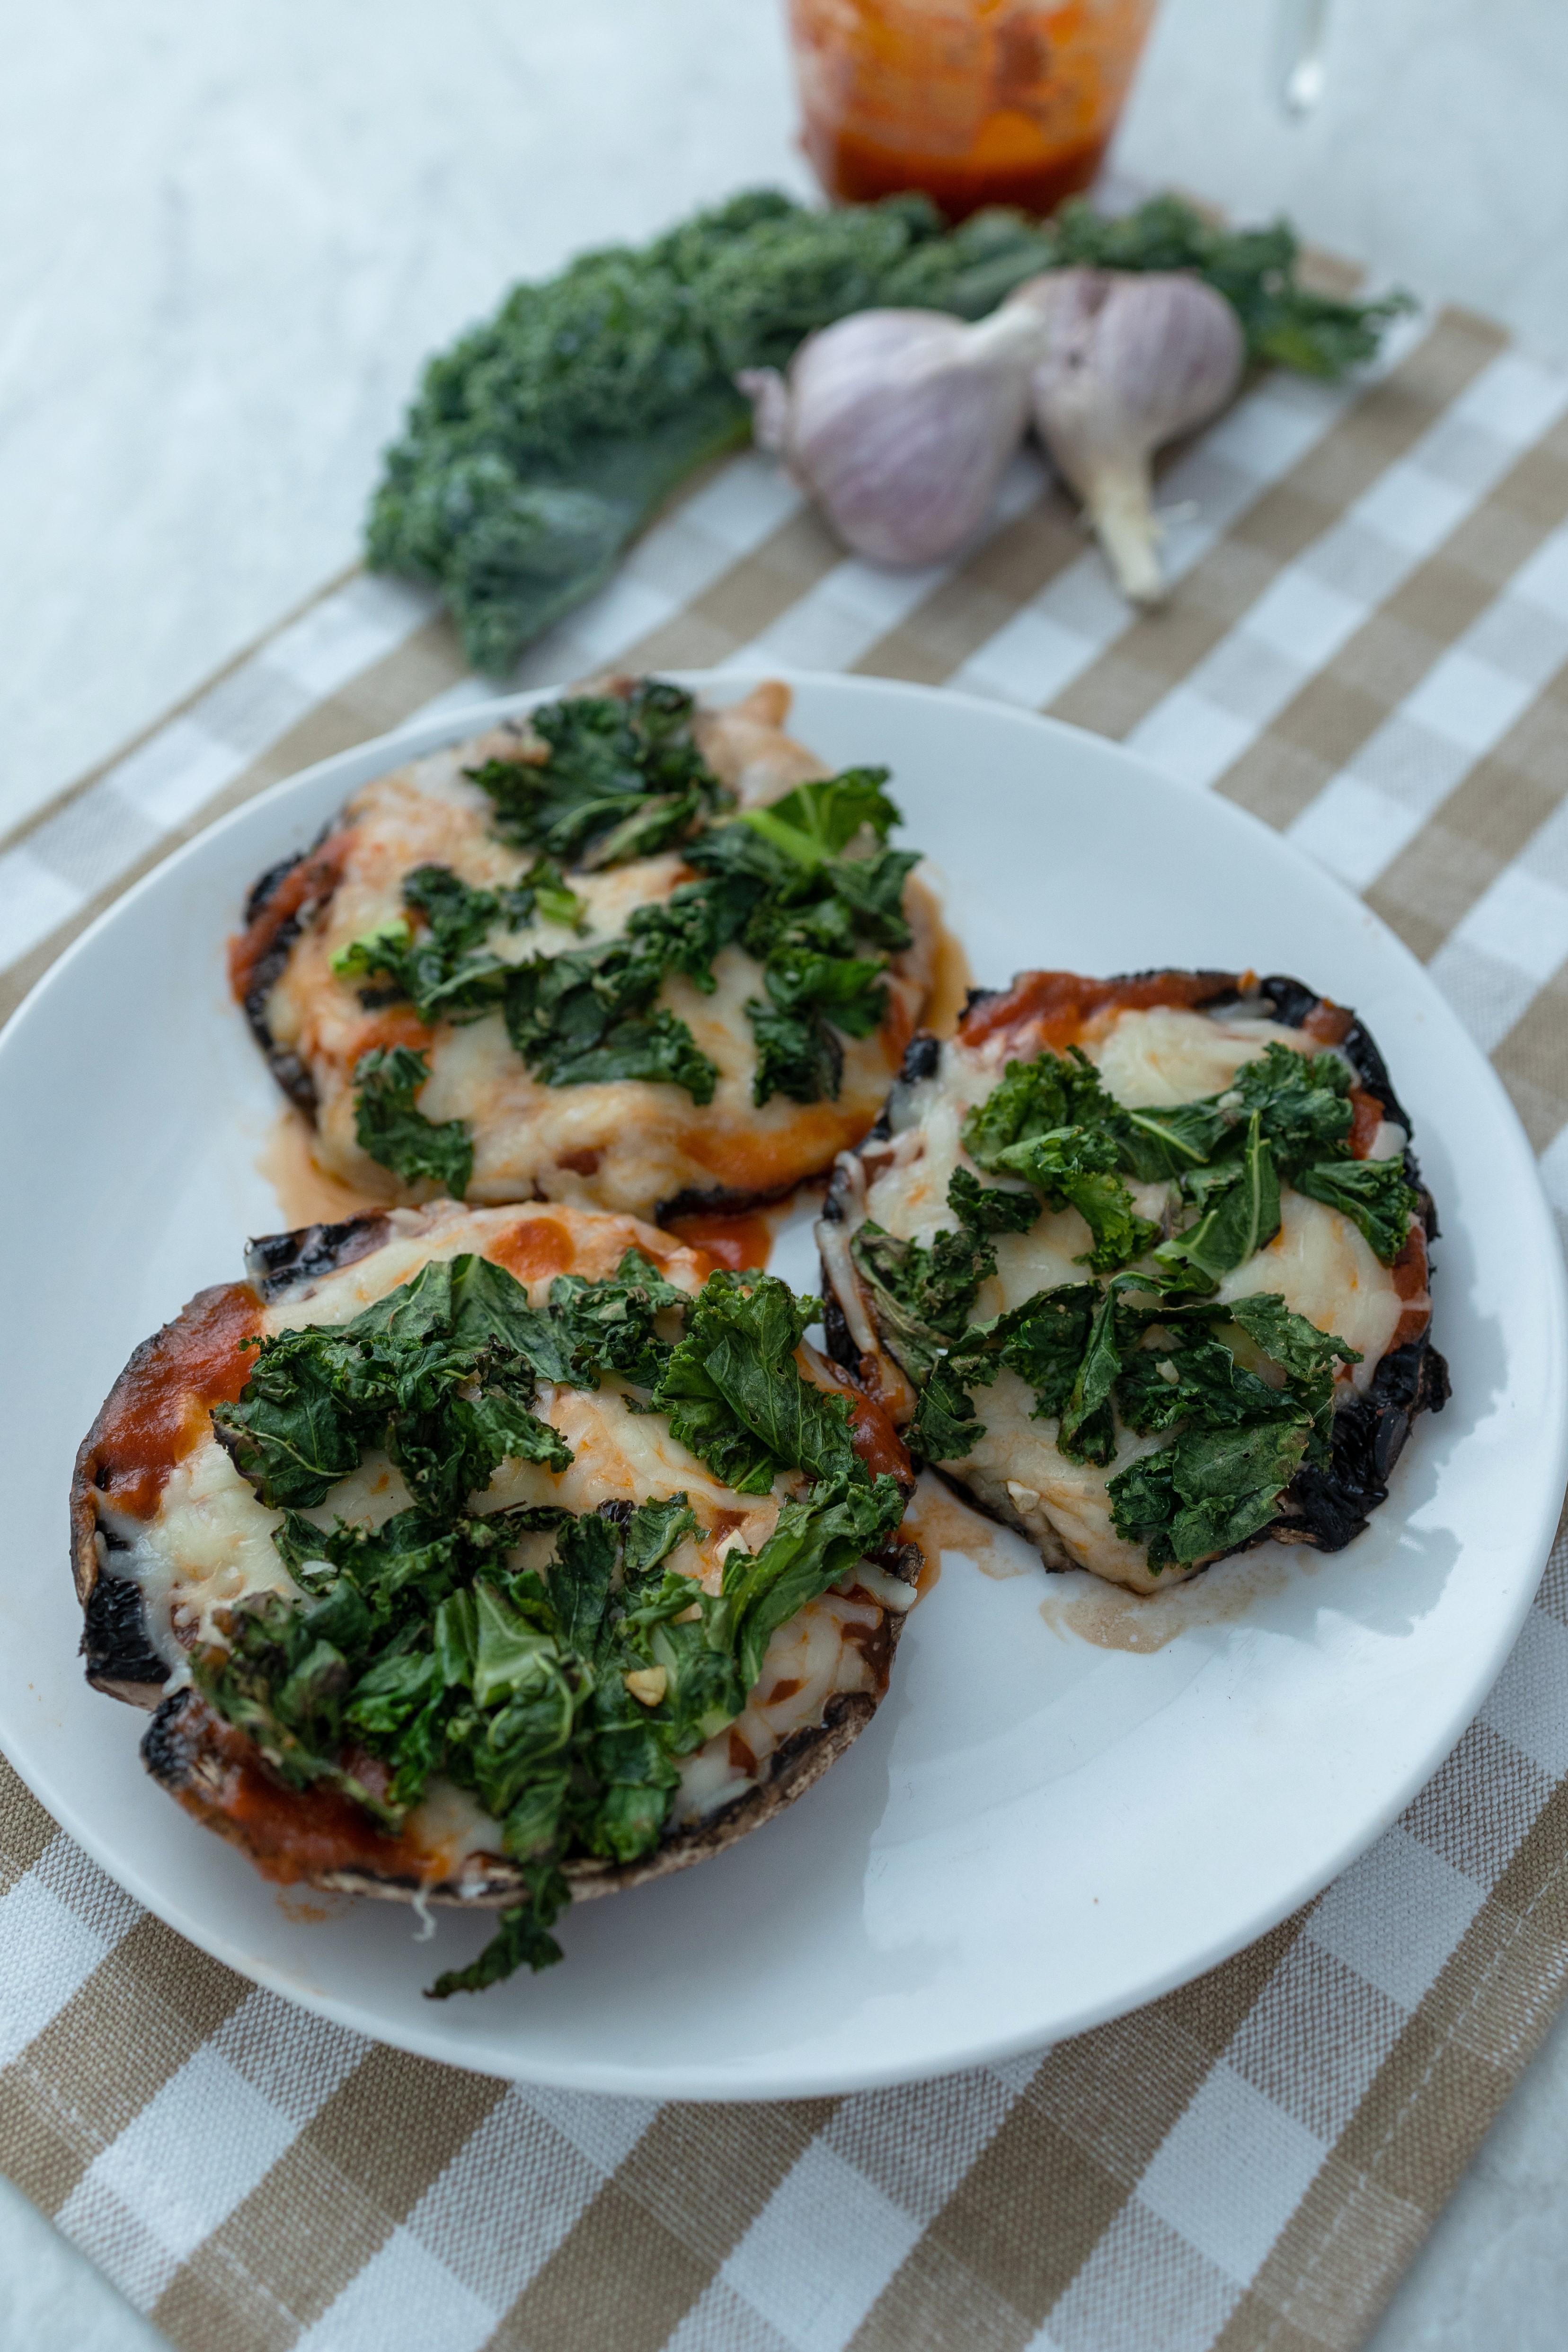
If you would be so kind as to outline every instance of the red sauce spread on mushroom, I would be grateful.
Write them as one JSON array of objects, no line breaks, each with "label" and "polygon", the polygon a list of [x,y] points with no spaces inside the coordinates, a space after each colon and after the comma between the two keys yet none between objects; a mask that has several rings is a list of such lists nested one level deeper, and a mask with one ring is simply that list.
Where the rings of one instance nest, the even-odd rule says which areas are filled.
[{"label": "red sauce spread on mushroom", "polygon": [[853,1448],[873,1476],[884,1471],[894,1477],[907,1495],[913,1491],[914,1475],[910,1456],[882,1406],[859,1387],[842,1370],[813,1348],[797,1350],[796,1361],[805,1378],[822,1390],[843,1396],[850,1408]]},{"label": "red sauce spread on mushroom", "polygon": [[341,1792],[321,1787],[292,1789],[277,1778],[249,1739],[204,1707],[197,1720],[193,1710],[180,1725],[182,1737],[194,1739],[205,1758],[221,1759],[221,1771],[174,1791],[187,1811],[243,1846],[265,1878],[285,1885],[342,1869],[363,1869],[388,1876],[434,1880],[445,1874],[445,1861],[405,1836],[387,1835],[361,1806]]},{"label": "red sauce spread on mushroom", "polygon": [[488,1242],[485,1254],[523,1283],[568,1271],[574,1253],[572,1239],[564,1226],[548,1218],[531,1218]]},{"label": "red sauce spread on mushroom", "polygon": [[426,1050],[433,1042],[435,1031],[411,1008],[392,1009],[374,1014],[353,1031],[351,1059],[356,1064],[365,1054],[379,1048],[390,1049],[402,1045],[416,1052]]},{"label": "red sauce spread on mushroom", "polygon": [[1324,998],[1315,1004],[1300,1025],[1304,1033],[1322,1046],[1340,1045],[1354,1024],[1353,1013]]},{"label": "red sauce spread on mushroom", "polygon": [[281,879],[244,931],[229,942],[229,979],[234,996],[242,1003],[252,988],[256,970],[272,946],[282,927],[312,901],[328,901],[341,880],[351,836],[345,833],[331,836],[315,851],[301,858]]},{"label": "red sauce spread on mushroom", "polygon": [[207,1429],[209,1407],[237,1399],[248,1378],[255,1356],[239,1343],[261,1331],[261,1300],[250,1285],[233,1284],[204,1290],[135,1357],[111,1392],[93,1431],[84,1465],[88,1479],[116,1509],[147,1519],[156,1514],[161,1490],[175,1463],[198,1444]]},{"label": "red sauce spread on mushroom", "polygon": [[1419,1222],[1413,1222],[1409,1234],[1391,1269],[1395,1293],[1404,1303],[1401,1318],[1388,1343],[1390,1351],[1420,1337],[1431,1320],[1428,1256],[1425,1232]]},{"label": "red sauce spread on mushroom", "polygon": [[1159,1006],[1195,1009],[1244,987],[1247,975],[1173,971],[1102,981],[1058,971],[1018,974],[1009,989],[982,999],[964,1016],[958,1028],[959,1040],[972,1048],[1009,1031],[1027,1032],[1036,1047],[1061,1051],[1073,1043],[1090,1017],[1108,1011],[1145,1010]]},{"label": "red sauce spread on mushroom", "polygon": [[713,1265],[737,1272],[766,1268],[773,1234],[766,1213],[732,1213],[722,1212],[700,1212],[671,1219],[666,1230],[688,1246],[704,1253]]},{"label": "red sauce spread on mushroom", "polygon": [[1369,1156],[1373,1143],[1384,1117],[1384,1108],[1377,1098],[1360,1087],[1352,1086],[1349,1096],[1352,1110],[1352,1124],[1346,1139],[1352,1157],[1362,1160]]}]

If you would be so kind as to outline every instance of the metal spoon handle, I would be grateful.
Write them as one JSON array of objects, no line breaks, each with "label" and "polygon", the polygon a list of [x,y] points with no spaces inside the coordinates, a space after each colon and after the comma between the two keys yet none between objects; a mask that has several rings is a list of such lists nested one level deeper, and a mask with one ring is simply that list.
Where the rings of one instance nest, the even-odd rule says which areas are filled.
[{"label": "metal spoon handle", "polygon": [[1278,0],[1276,17],[1276,86],[1280,109],[1289,120],[1300,121],[1311,112],[1321,98],[1325,77],[1324,57],[1331,0]]}]

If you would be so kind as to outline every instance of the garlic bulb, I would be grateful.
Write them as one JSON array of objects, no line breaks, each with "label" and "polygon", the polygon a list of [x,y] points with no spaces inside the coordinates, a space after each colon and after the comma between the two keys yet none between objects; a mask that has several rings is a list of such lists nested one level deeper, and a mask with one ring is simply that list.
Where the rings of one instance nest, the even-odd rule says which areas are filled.
[{"label": "garlic bulb", "polygon": [[1074,268],[1045,274],[1016,289],[1005,306],[1026,309],[1044,324],[1047,342],[1029,387],[1036,426],[1061,473],[1083,500],[1121,588],[1134,604],[1156,604],[1164,595],[1151,494],[1152,453],[1165,442],[1207,420],[1230,400],[1241,375],[1246,352],[1242,331],[1231,304],[1204,282],[1185,274],[1113,272]]},{"label": "garlic bulb", "polygon": [[1027,423],[1029,367],[1045,349],[1046,328],[1032,308],[1004,308],[976,325],[920,310],[873,310],[851,315],[809,337],[793,357],[786,378],[773,370],[746,371],[734,379],[753,402],[753,430],[759,446],[777,451],[849,548],[875,562],[918,567],[949,556],[985,521],[1005,467],[1023,438]]}]

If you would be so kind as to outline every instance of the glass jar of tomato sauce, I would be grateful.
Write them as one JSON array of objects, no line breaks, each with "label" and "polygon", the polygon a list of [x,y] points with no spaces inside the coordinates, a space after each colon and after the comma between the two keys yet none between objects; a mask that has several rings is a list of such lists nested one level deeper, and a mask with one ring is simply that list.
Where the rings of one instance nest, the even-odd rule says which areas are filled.
[{"label": "glass jar of tomato sauce", "polygon": [[1149,28],[1156,0],[789,0],[807,153],[826,191],[842,201],[864,201],[912,188],[925,191],[952,221],[987,204],[1007,204],[1043,215],[1092,180],[1103,156]]}]

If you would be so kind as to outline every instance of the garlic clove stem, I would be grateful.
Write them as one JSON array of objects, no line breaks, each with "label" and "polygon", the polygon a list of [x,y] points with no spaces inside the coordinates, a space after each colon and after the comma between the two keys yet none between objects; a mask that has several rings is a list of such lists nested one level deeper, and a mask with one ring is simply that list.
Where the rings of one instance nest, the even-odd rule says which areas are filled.
[{"label": "garlic clove stem", "polygon": [[1016,290],[1009,302],[1029,309],[1047,327],[1047,349],[1031,374],[1034,422],[1060,474],[1082,499],[1123,593],[1141,606],[1157,604],[1165,593],[1158,552],[1160,530],[1152,511],[1151,458],[1160,446],[1204,423],[1232,398],[1244,366],[1245,341],[1232,305],[1202,281],[1182,273],[1135,273],[1071,269],[1044,275]]},{"label": "garlic clove stem", "polygon": [[1162,604],[1169,593],[1158,551],[1163,530],[1152,509],[1151,471],[1146,459],[1139,464],[1098,471],[1085,497],[1086,510],[1121,590],[1131,604],[1149,609]]}]

